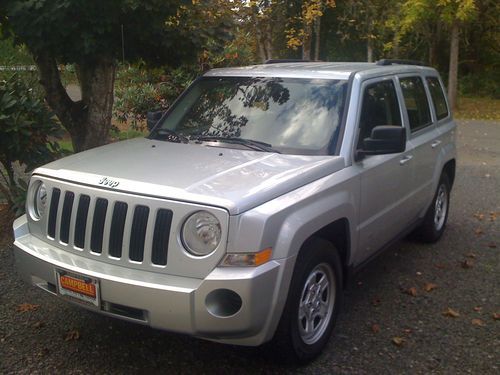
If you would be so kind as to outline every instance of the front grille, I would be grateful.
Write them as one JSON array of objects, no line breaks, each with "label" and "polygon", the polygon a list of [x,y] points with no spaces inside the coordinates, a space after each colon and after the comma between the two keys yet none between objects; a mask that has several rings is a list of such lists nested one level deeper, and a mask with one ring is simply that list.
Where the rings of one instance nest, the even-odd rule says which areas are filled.
[{"label": "front grille", "polygon": [[50,202],[47,226],[47,234],[50,239],[57,240],[62,244],[72,245],[76,249],[102,256],[118,259],[161,266],[167,266],[168,245],[173,214],[170,209],[159,209],[152,213],[150,207],[140,204],[129,206],[126,202],[109,200],[101,197],[93,197],[83,194],[78,196],[72,191],[61,192],[59,188],[53,188]]}]

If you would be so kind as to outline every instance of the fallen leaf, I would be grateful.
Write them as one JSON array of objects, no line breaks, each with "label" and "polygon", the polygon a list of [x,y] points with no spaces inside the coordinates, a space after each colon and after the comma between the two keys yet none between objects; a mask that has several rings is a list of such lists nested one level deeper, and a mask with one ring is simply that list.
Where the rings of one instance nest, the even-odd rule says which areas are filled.
[{"label": "fallen leaf", "polygon": [[497,248],[497,245],[494,243],[492,242],[487,245],[489,248]]},{"label": "fallen leaf", "polygon": [[399,347],[403,346],[405,342],[405,340],[403,338],[399,337],[393,337],[392,340],[393,344],[394,344]]},{"label": "fallen leaf", "polygon": [[381,304],[381,300],[377,297],[376,297],[372,299],[371,303],[373,306],[377,306]]},{"label": "fallen leaf", "polygon": [[489,178],[492,176],[489,174],[485,174],[485,178]]},{"label": "fallen leaf", "polygon": [[448,307],[442,314],[447,317],[449,317],[456,318],[460,316],[459,312]]},{"label": "fallen leaf", "polygon": [[416,297],[417,295],[417,289],[414,287],[412,287],[407,289],[403,292],[411,296]]},{"label": "fallen leaf", "polygon": [[406,334],[411,334],[412,333],[412,329],[406,328],[408,329],[404,329],[403,332]]},{"label": "fallen leaf", "polygon": [[484,233],[482,229],[481,228],[477,228],[475,231],[475,232],[476,235],[480,235]]},{"label": "fallen leaf", "polygon": [[439,264],[435,264],[435,267],[439,269],[446,269],[446,265],[441,263],[437,263]]},{"label": "fallen leaf", "polygon": [[491,212],[489,213],[490,215],[490,221],[495,221],[497,218],[497,213],[495,212]]},{"label": "fallen leaf", "polygon": [[461,262],[461,264],[462,268],[467,269],[469,269],[473,267],[474,266],[474,262],[471,260],[465,260]]},{"label": "fallen leaf", "polygon": [[481,306],[477,306],[472,309],[477,312],[481,312],[482,311],[482,307]]},{"label": "fallen leaf", "polygon": [[496,320],[500,320],[500,313],[493,313],[492,316],[493,319]]},{"label": "fallen leaf", "polygon": [[38,321],[33,324],[33,328],[34,328],[38,329],[43,327],[45,324],[45,323],[41,321]]},{"label": "fallen leaf", "polygon": [[471,323],[473,324],[471,325],[480,326],[485,326],[486,324],[480,319],[474,318],[476,319],[472,319]]},{"label": "fallen leaf", "polygon": [[37,310],[40,306],[41,305],[34,304],[24,303],[17,306],[17,311],[20,312],[25,313],[23,312],[33,311]]},{"label": "fallen leaf", "polygon": [[424,286],[424,290],[427,292],[429,292],[437,288],[437,285],[432,283],[426,283]]},{"label": "fallen leaf", "polygon": [[474,259],[476,258],[476,254],[471,252],[467,254],[466,253],[466,257]]},{"label": "fallen leaf", "polygon": [[65,341],[72,341],[77,340],[80,338],[80,334],[79,331],[75,329],[76,330],[71,330],[66,333]]},{"label": "fallen leaf", "polygon": [[416,275],[420,276],[423,274],[420,272],[416,272]]},{"label": "fallen leaf", "polygon": [[480,213],[475,213],[477,214],[472,215],[480,221],[482,221],[484,218],[484,214]]},{"label": "fallen leaf", "polygon": [[373,324],[371,327],[372,332],[375,333],[379,333],[380,331],[380,326],[377,324]]}]

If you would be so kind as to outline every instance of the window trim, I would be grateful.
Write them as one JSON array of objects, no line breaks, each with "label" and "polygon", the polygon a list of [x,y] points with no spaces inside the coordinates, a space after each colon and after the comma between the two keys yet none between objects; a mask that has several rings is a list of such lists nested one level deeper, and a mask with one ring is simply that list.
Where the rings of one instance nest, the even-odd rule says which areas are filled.
[{"label": "window trim", "polygon": [[[351,150],[351,155],[353,155],[353,162],[354,160],[354,156],[357,150],[357,146],[359,141],[360,131],[360,119],[361,117],[363,100],[365,91],[367,87],[377,83],[390,80],[393,83],[400,114],[402,126],[406,131],[406,143],[409,139],[409,129],[406,122],[404,117],[405,113],[404,113],[402,105],[402,97],[398,88],[398,82],[395,74],[391,74],[373,78],[369,78],[364,80],[360,82],[358,94],[357,105],[357,111],[355,119],[355,128],[354,126],[355,133],[353,139]],[[379,156],[377,155],[367,155],[366,157]]]},{"label": "window trim", "polygon": [[[410,137],[415,134],[419,133],[423,130],[431,127],[436,124],[436,119],[433,110],[433,103],[431,103],[430,93],[429,89],[426,84],[425,78],[422,74],[416,73],[407,73],[405,74],[398,74],[396,77],[398,83],[397,88],[400,91],[402,100],[401,106],[403,107],[404,111],[405,119],[408,129],[410,133]],[[413,129],[411,127],[403,91],[401,84],[401,79],[405,79],[407,78],[419,78],[423,85],[426,96],[430,118],[430,122]]]}]

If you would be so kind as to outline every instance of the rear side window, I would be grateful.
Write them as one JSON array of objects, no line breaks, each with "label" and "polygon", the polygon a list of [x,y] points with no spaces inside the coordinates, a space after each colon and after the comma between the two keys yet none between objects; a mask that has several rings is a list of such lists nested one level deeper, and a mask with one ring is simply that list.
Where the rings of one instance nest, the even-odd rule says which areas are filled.
[{"label": "rear side window", "polygon": [[391,125],[402,126],[400,111],[394,84],[392,80],[388,80],[375,83],[367,86],[364,92],[359,126],[360,130],[358,145],[358,149],[362,148],[364,138],[370,137],[372,129],[376,126],[383,125]]},{"label": "rear side window", "polygon": [[409,120],[411,132],[413,132],[429,125],[432,123],[429,106],[426,93],[422,79],[419,77],[409,77],[407,78],[401,78],[400,82],[404,98]]},{"label": "rear side window", "polygon": [[447,106],[446,101],[443,90],[438,78],[434,77],[428,77],[426,78],[431,95],[435,110],[437,119],[440,120],[447,117],[449,113]]}]

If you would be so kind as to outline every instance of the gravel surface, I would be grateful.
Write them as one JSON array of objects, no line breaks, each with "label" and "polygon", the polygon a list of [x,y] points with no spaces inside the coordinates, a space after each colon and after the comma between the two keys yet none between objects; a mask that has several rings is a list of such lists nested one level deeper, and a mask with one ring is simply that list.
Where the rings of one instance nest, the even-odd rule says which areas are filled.
[{"label": "gravel surface", "polygon": [[126,373],[237,373],[354,373],[358,374],[391,373],[500,374],[500,321],[494,319],[494,313],[500,313],[500,138],[500,123],[469,121],[459,124],[459,160],[447,231],[439,243],[429,246],[405,240],[383,254],[357,275],[346,298],[346,304],[334,335],[322,356],[308,366],[297,368],[285,363],[275,363],[271,349],[231,347],[159,331],[94,314],[63,302],[23,283],[16,274],[9,237],[0,239],[0,294],[0,373]]}]

